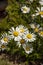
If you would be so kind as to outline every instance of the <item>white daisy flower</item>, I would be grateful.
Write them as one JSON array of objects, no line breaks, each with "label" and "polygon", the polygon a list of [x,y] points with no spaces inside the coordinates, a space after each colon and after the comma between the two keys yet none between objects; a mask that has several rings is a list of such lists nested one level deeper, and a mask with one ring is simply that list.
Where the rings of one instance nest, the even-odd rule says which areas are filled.
[{"label": "white daisy flower", "polygon": [[17,44],[20,48],[21,45],[23,45],[27,43],[25,39],[21,38],[20,41],[17,42]]},{"label": "white daisy flower", "polygon": [[38,32],[39,36],[43,37],[43,28],[41,26],[39,33]]},{"label": "white daisy flower", "polygon": [[40,25],[35,23],[31,23],[30,26],[34,31],[35,32],[39,32],[40,28]]},{"label": "white daisy flower", "polygon": [[2,44],[0,44],[0,48],[3,52],[6,48],[6,45]]},{"label": "white daisy flower", "polygon": [[31,44],[24,44],[23,47],[26,53],[28,54],[32,53],[33,49],[33,48]]},{"label": "white daisy flower", "polygon": [[43,5],[43,0],[41,0],[39,1],[40,5]]},{"label": "white daisy flower", "polygon": [[33,30],[35,28],[35,24],[33,23],[31,23],[30,26]]},{"label": "white daisy flower", "polygon": [[21,7],[21,11],[24,13],[29,13],[30,12],[30,8],[26,6],[22,6],[24,7]]},{"label": "white daisy flower", "polygon": [[28,31],[28,28],[24,27],[23,25],[19,25],[18,28],[18,30],[21,36]]},{"label": "white daisy flower", "polygon": [[24,39],[28,42],[29,41],[30,42],[34,42],[32,41],[36,40],[36,35],[33,33],[26,32],[28,33],[24,34],[24,38],[22,39]]},{"label": "white daisy flower", "polygon": [[39,34],[42,38],[43,36],[43,31],[40,31]]},{"label": "white daisy flower", "polygon": [[1,44],[3,44],[7,45],[10,39],[10,37],[7,33],[3,33],[1,37],[1,41],[0,39]]},{"label": "white daisy flower", "polygon": [[36,9],[36,13],[31,16],[33,17],[39,15],[43,18],[43,7],[41,7],[41,9],[38,7],[37,6],[38,12]]},{"label": "white daisy flower", "polygon": [[11,36],[11,39],[15,39],[13,40],[18,41],[21,39],[18,27],[17,26],[14,30],[14,27],[11,27],[10,31],[8,31]]}]

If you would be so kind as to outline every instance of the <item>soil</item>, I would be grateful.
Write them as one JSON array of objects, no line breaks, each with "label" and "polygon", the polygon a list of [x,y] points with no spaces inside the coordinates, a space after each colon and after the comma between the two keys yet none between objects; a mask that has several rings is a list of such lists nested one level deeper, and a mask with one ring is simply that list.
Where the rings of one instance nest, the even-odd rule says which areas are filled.
[{"label": "soil", "polygon": [[27,64],[25,56],[22,56],[22,57],[19,55],[11,55],[3,53],[0,54],[0,59],[3,59],[5,62],[7,59],[7,63],[11,65],[43,65],[43,60],[42,59],[38,59],[34,61],[28,61],[28,62]]}]

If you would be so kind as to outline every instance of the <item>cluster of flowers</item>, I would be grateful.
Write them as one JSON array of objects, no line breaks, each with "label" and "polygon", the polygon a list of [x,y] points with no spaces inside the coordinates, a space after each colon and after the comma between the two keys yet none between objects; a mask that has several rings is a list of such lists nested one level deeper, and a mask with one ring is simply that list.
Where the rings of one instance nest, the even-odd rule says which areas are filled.
[{"label": "cluster of flowers", "polygon": [[[43,0],[40,0],[39,3],[41,4],[41,8],[39,7],[36,8],[38,9],[34,11],[36,12],[31,15],[33,17],[40,15],[43,19]],[[23,13],[29,13],[30,11],[30,7],[25,6],[21,7],[22,14]]]},{"label": "cluster of flowers", "polygon": [[36,33],[43,38],[43,27],[42,27],[38,24],[35,23],[31,23],[30,25],[34,32],[35,33]]},{"label": "cluster of flowers", "polygon": [[8,35],[7,33],[3,33],[0,39],[0,50],[2,50],[2,51],[6,49],[7,46],[10,41],[10,40],[14,39],[15,42],[16,40],[16,44],[20,49],[21,45],[27,54],[28,54],[32,52],[33,51],[33,47],[31,43],[30,45],[30,43],[35,41],[36,40],[36,36],[35,32],[36,32],[40,35],[39,36],[43,37],[43,31],[41,26],[40,28],[40,26],[33,23],[32,23],[28,25],[30,25],[30,26],[34,31],[34,33],[32,33],[27,29],[29,28],[27,28],[22,25],[17,26],[16,28],[12,27],[11,28],[8,32]]},{"label": "cluster of flowers", "polygon": [[[31,45],[30,43],[35,41],[36,39],[36,35],[37,37],[36,33],[43,38],[43,29],[40,25],[35,23],[32,23],[28,25],[34,30],[32,31],[35,33],[31,33],[28,29],[29,28],[27,28],[22,25],[17,26],[16,28],[12,27],[11,28],[8,32],[8,35],[7,33],[3,33],[1,37],[0,38],[0,50],[2,50],[2,51],[6,49],[8,44],[10,41],[10,40],[14,39],[15,42],[16,40],[16,45],[19,47],[21,47],[21,45],[27,54],[32,53],[33,49],[32,43]],[[43,5],[42,7],[43,3],[43,0],[40,0],[39,2],[41,6],[41,8],[37,7],[37,10],[35,10],[35,14],[32,14],[32,17],[40,15],[43,19]],[[21,7],[22,14],[23,13],[29,13],[30,11],[30,7],[25,6]],[[30,0],[30,2],[33,2],[35,0]]]}]

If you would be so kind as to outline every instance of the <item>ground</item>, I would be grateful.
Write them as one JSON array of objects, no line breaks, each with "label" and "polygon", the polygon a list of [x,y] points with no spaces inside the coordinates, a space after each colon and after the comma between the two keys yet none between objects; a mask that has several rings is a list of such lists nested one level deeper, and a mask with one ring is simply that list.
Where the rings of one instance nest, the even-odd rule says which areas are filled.
[{"label": "ground", "polygon": [[0,65],[39,65],[43,64],[43,60],[30,61],[28,63],[24,60],[23,62],[22,58],[17,59],[19,58],[15,55],[14,56],[10,56],[10,55],[3,53],[1,53],[0,56]]}]

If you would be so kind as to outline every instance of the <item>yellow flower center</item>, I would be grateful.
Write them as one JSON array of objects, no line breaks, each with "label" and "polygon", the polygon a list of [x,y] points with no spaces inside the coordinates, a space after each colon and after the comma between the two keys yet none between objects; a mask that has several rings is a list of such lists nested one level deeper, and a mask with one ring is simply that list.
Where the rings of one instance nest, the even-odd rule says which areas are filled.
[{"label": "yellow flower center", "polygon": [[43,31],[41,31],[40,34],[41,35],[43,36]]},{"label": "yellow flower center", "polygon": [[30,49],[30,47],[27,46],[26,49],[28,52]]},{"label": "yellow flower center", "polygon": [[42,11],[38,13],[41,15],[43,15],[43,11]]},{"label": "yellow flower center", "polygon": [[27,11],[27,8],[23,8],[24,11]]},{"label": "yellow flower center", "polygon": [[32,37],[32,34],[28,34],[25,36],[29,39],[33,38]]},{"label": "yellow flower center", "polygon": [[19,34],[19,32],[15,31],[14,30],[13,35],[17,37]]},{"label": "yellow flower center", "polygon": [[24,38],[23,40],[22,38],[20,41],[21,44],[24,44],[25,42]]},{"label": "yellow flower center", "polygon": [[8,38],[6,38],[2,39],[6,42],[8,41]]},{"label": "yellow flower center", "polygon": [[23,33],[24,31],[24,29],[20,29],[20,32]]},{"label": "yellow flower center", "polygon": [[5,48],[5,45],[2,45],[1,48]]},{"label": "yellow flower center", "polygon": [[40,30],[37,28],[36,27],[34,31],[37,32]]}]

